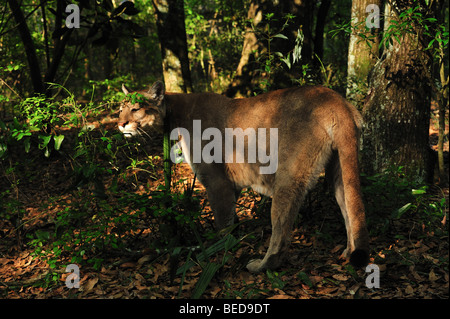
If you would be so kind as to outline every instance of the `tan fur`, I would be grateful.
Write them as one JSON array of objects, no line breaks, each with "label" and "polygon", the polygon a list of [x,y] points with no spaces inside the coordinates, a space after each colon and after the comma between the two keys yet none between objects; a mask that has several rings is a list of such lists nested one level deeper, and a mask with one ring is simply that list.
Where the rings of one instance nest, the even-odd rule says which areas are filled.
[{"label": "tan fur", "polygon": [[[259,174],[260,163],[224,163],[192,163],[193,154],[192,143],[189,150],[184,144],[183,151],[191,161],[190,165],[206,189],[217,227],[222,228],[231,224],[235,213],[236,194],[244,187],[251,187],[260,192],[273,198],[271,211],[272,233],[270,244],[264,259],[251,261],[246,268],[253,272],[257,272],[278,267],[290,241],[290,235],[293,222],[307,192],[315,185],[320,174],[325,168],[335,187],[335,195],[342,212],[346,225],[348,241],[344,256],[348,257],[356,251],[353,262],[359,266],[367,264],[368,254],[368,234],[366,229],[364,208],[360,191],[358,163],[358,154],[359,132],[362,121],[359,112],[336,92],[321,86],[310,86],[280,90],[245,99],[232,99],[216,94],[209,93],[197,94],[175,94],[165,93],[163,84],[159,81],[148,91],[140,91],[148,100],[148,104],[141,107],[147,116],[131,111],[132,105],[122,105],[119,121],[122,132],[137,132],[137,128],[151,123],[162,124],[161,115],[158,119],[153,110],[158,110],[160,115],[170,114],[171,129],[179,127],[186,128],[192,137],[193,120],[200,119],[202,128],[214,127],[220,129],[223,137],[225,128],[268,128],[278,128],[278,170],[273,174]],[[202,140],[202,147],[209,142]],[[248,151],[246,139],[245,154]],[[270,148],[266,139],[266,148]]]}]

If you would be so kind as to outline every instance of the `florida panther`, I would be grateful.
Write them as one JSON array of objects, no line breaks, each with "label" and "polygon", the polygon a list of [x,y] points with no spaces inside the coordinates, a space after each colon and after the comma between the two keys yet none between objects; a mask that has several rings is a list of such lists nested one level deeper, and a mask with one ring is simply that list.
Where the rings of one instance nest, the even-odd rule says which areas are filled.
[{"label": "florida panther", "polygon": [[[152,128],[161,129],[164,119],[169,121],[170,129],[182,128],[184,133],[179,137],[183,153],[199,180],[205,186],[217,228],[224,228],[232,223],[235,212],[236,195],[243,187],[250,187],[263,194],[272,197],[271,217],[272,233],[269,246],[264,258],[250,261],[247,267],[252,273],[278,267],[289,244],[294,219],[307,193],[316,183],[321,172],[325,169],[327,176],[334,186],[335,196],[345,221],[347,233],[347,246],[343,253],[355,267],[363,267],[368,263],[369,251],[369,242],[365,219],[365,212],[360,189],[358,157],[359,136],[362,120],[358,110],[333,90],[320,86],[309,86],[279,90],[244,99],[232,99],[215,93],[183,94],[165,92],[164,84],[158,80],[149,90],[137,91],[146,100],[134,103],[126,100],[121,106],[118,124],[120,131],[128,137],[138,135],[140,131]],[[225,148],[215,156],[222,154],[222,161],[195,161],[195,145],[186,140],[186,136],[194,136],[194,120],[201,120],[202,128],[214,128],[224,136],[227,128],[242,128],[241,133],[251,129],[261,136],[260,129],[277,128],[276,171],[269,174],[261,174],[260,169],[266,165],[260,159],[243,161],[225,159]],[[270,149],[270,140],[254,136],[242,136],[244,154],[249,154],[256,137],[263,152]],[[234,147],[232,156],[236,159],[241,151]],[[202,138],[200,142],[203,149],[208,143],[208,138]],[[123,85],[123,91],[128,94],[129,90]]]}]

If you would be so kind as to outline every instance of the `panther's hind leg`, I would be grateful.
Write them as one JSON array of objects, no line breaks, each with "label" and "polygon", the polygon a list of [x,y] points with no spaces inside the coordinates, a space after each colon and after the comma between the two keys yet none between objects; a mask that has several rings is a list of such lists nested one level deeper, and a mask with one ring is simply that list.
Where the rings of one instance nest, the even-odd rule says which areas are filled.
[{"label": "panther's hind leg", "polygon": [[294,189],[291,187],[282,187],[277,190],[273,196],[271,212],[272,232],[269,247],[263,259],[253,260],[247,265],[247,269],[252,272],[260,272],[269,269],[273,269],[279,266],[283,260],[283,256],[287,249],[290,243],[292,227],[296,215],[305,196],[306,190],[304,187],[298,187]]}]

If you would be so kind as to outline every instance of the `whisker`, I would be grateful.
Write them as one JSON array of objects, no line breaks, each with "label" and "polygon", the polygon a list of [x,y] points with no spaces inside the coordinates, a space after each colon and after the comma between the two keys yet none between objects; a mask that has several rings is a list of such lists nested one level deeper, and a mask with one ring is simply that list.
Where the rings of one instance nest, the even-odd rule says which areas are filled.
[{"label": "whisker", "polygon": [[139,134],[141,135],[144,134],[151,140],[152,138],[145,130],[139,127],[137,129]]}]

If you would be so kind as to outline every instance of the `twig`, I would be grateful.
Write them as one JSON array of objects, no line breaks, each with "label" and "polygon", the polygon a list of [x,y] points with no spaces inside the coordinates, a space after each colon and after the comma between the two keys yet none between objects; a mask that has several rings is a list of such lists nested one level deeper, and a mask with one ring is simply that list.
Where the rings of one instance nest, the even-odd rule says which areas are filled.
[{"label": "twig", "polygon": [[9,86],[7,82],[1,78],[0,77],[0,81],[4,84],[16,95],[22,100],[24,99],[10,86]]}]

